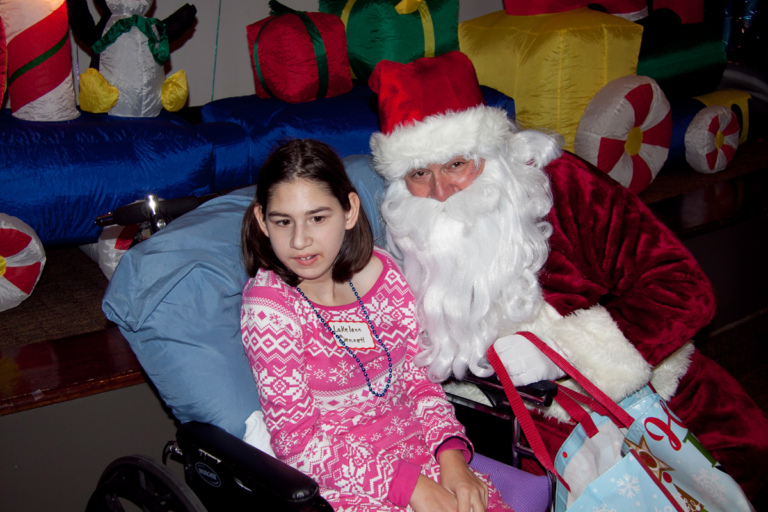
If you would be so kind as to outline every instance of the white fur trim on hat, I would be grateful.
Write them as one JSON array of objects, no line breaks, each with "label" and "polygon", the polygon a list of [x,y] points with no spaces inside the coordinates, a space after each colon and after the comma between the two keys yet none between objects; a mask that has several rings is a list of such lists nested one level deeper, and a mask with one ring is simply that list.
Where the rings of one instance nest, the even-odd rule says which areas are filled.
[{"label": "white fur trim on hat", "polygon": [[395,181],[403,178],[411,170],[423,167],[431,163],[446,162],[457,156],[484,156],[490,149],[503,143],[516,129],[503,109],[482,105],[457,112],[453,111],[429,116],[414,124],[397,126],[389,135],[379,132],[373,134],[370,141],[376,171],[389,181]]}]

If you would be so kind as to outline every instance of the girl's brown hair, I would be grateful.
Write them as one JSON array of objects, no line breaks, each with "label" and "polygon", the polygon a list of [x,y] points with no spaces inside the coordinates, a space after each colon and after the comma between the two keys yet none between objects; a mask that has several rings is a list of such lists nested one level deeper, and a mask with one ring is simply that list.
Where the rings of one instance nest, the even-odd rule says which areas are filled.
[{"label": "girl's brown hair", "polygon": [[[255,276],[259,268],[273,271],[291,286],[297,286],[301,280],[296,274],[286,268],[273,252],[270,240],[260,229],[254,210],[260,204],[262,212],[266,212],[268,202],[276,185],[302,179],[319,184],[338,200],[345,212],[350,210],[349,194],[357,191],[347,175],[342,161],[332,148],[321,142],[310,139],[300,139],[286,142],[269,155],[261,169],[257,179],[255,196],[244,216],[241,231],[241,246],[246,270],[251,277]],[[346,231],[342,245],[332,269],[332,279],[337,282],[347,281],[356,273],[362,270],[371,258],[373,249],[373,236],[371,227],[361,204],[357,221],[354,227]]]}]

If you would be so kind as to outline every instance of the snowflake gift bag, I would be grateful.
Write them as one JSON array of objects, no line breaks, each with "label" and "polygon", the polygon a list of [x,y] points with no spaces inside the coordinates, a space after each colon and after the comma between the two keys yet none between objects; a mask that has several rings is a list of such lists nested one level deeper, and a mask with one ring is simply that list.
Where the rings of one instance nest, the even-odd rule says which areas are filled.
[{"label": "snowflake gift bag", "polygon": [[[488,359],[501,383],[533,453],[544,468],[558,478],[554,507],[555,512],[748,512],[755,511],[737,482],[727,474],[696,438],[669,409],[666,403],[650,385],[646,385],[617,404],[559,354],[530,332],[519,332],[578,384],[586,394],[559,384],[555,399],[576,425],[561,446],[553,462],[530,415],[493,347],[488,350]],[[590,407],[593,412],[587,413],[580,404]]]},{"label": "snowflake gift bag", "polygon": [[573,512],[625,512],[629,511],[690,512],[749,512],[753,509],[737,483],[726,473],[695,437],[669,409],[659,395],[648,385],[618,404],[633,420],[629,428],[619,428],[610,417],[594,412],[590,414],[598,433],[590,437],[580,423],[562,445],[555,460],[555,468],[568,484],[571,491],[558,484],[555,510]]}]

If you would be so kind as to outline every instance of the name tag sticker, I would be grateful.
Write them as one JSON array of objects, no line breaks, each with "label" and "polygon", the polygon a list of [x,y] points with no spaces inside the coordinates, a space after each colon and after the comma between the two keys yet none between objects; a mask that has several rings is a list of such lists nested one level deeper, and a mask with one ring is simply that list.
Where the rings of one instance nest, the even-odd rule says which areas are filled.
[{"label": "name tag sticker", "polygon": [[[346,343],[347,347],[353,350],[370,350],[376,347],[373,335],[367,322],[346,322],[330,321],[329,324],[336,334]],[[336,339],[337,346],[342,347],[341,343]]]}]

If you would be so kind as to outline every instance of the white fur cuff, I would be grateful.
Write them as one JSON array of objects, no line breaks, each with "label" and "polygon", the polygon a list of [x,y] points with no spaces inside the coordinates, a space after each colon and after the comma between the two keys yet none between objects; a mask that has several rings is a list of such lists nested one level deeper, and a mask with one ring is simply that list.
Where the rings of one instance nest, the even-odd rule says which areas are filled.
[{"label": "white fur cuff", "polygon": [[548,335],[560,346],[570,362],[588,379],[615,401],[619,401],[639,389],[651,380],[651,367],[637,350],[625,337],[604,307],[597,305],[589,309],[577,311],[553,323]]}]

